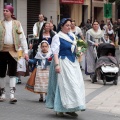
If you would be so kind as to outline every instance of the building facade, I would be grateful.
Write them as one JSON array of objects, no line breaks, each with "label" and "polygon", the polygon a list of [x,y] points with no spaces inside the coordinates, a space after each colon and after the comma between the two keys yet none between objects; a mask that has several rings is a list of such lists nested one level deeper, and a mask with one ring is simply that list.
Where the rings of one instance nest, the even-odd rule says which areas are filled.
[{"label": "building facade", "polygon": [[[40,0],[40,13],[44,14],[48,19],[48,21],[51,19],[53,19],[54,24],[58,25],[59,21],[64,17],[71,18],[76,20],[76,24],[79,25],[81,25],[79,24],[83,21],[86,22],[88,18],[89,20],[90,18],[90,12],[91,8],[90,5],[90,0],[48,0],[50,1],[46,0]],[[81,1],[80,3],[76,3],[75,1]],[[62,1],[64,1],[64,2],[65,3],[61,2]],[[68,1],[68,3],[65,2],[66,1]],[[69,2],[73,1],[72,2],[72,3]]]},{"label": "building facade", "polygon": [[[67,3],[61,3],[59,4],[60,8],[59,7],[60,13],[60,18],[67,17],[69,17],[75,20],[77,25],[80,25],[81,22],[86,22],[88,18],[89,20],[91,15],[90,14],[91,9],[90,4],[90,0],[74,0],[72,3],[73,4]],[[76,2],[74,1],[83,1],[80,3],[76,4]],[[63,0],[66,1],[72,1],[70,0]]]},{"label": "building facade", "polygon": [[[85,1],[81,4],[77,4],[73,3],[74,4],[65,3],[63,4],[59,1],[61,0],[0,0],[0,19],[3,19],[3,7],[5,4],[9,4],[13,5],[15,9],[15,13],[14,13],[16,17],[19,21],[21,21],[26,37],[28,34],[32,34],[32,28],[34,24],[34,23],[38,21],[38,15],[41,13],[48,18],[48,21],[50,21],[50,19],[53,19],[54,24],[56,24],[57,25],[62,17],[66,17],[69,16],[71,18],[76,20],[77,25],[79,25],[80,24],[82,20],[86,20],[86,19],[90,18],[90,0],[82,0]],[[68,16],[65,16],[66,15]]]},{"label": "building facade", "polygon": [[[103,20],[106,22],[106,18],[104,16],[104,4],[109,2],[107,1],[109,0],[92,0],[92,20],[96,20],[95,19],[99,21],[99,23],[102,19]],[[112,20],[115,21],[118,17],[116,11],[117,13],[116,9],[116,6],[114,2],[112,5]],[[115,15],[115,13],[116,13],[116,14]]]},{"label": "building facade", "polygon": [[[105,20],[104,15],[104,3],[107,1],[105,0],[0,0],[0,18],[2,21],[3,17],[3,8],[5,4],[11,4],[14,6],[15,12],[16,13],[14,13],[18,20],[22,22],[21,23],[25,32],[26,38],[28,34],[32,34],[32,30],[34,23],[38,21],[38,16],[41,12],[44,16],[46,16],[48,21],[50,21],[50,19],[53,19],[54,24],[58,24],[61,18],[65,17],[69,17],[76,20],[76,24],[79,25],[80,25],[81,22],[85,22],[86,24],[87,19],[92,19]],[[112,14],[113,16],[112,15],[113,20],[116,19],[116,14]],[[115,4],[113,4],[113,13],[115,13]],[[82,1],[81,3],[77,3],[74,1]],[[67,4],[66,1],[69,1]],[[72,3],[72,4],[70,3],[71,1]],[[65,2],[60,2],[63,1]]]},{"label": "building facade", "polygon": [[3,20],[3,11],[4,5],[9,4],[13,5],[14,7],[14,12],[15,10],[14,14],[16,18],[20,21],[21,21],[23,28],[25,32],[25,35],[27,35],[27,0],[0,0],[0,20]]}]

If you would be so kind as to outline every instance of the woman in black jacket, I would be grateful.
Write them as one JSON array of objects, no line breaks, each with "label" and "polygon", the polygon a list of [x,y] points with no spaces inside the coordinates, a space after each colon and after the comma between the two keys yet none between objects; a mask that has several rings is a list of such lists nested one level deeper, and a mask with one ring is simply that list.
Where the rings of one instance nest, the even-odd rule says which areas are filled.
[{"label": "woman in black jacket", "polygon": [[33,56],[37,55],[36,54],[39,43],[40,43],[44,40],[46,40],[49,44],[50,45],[51,45],[52,39],[52,38],[55,34],[50,28],[50,23],[49,22],[45,22],[42,27],[40,31],[39,38],[37,42],[33,45]]},{"label": "woman in black jacket", "polygon": [[39,42],[37,43],[41,43],[44,39],[45,40],[50,44],[48,45],[51,45],[52,39],[52,38],[55,34],[50,28],[50,24],[51,23],[47,22],[45,23],[44,23],[42,28],[40,32],[39,38]]}]

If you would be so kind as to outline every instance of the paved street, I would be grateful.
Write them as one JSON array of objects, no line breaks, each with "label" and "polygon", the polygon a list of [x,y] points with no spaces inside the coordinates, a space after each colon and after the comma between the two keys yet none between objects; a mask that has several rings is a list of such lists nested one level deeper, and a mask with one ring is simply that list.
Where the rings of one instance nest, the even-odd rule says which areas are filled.
[{"label": "paved street", "polygon": [[[107,83],[108,84],[104,86],[102,81],[98,81],[97,83],[93,84],[92,84],[87,81],[85,81],[86,83],[86,96],[87,108],[89,109],[101,111],[115,114],[116,116],[117,114],[120,115],[120,96],[119,98],[120,92],[120,84],[119,82],[117,86],[112,84],[114,83],[113,82]],[[119,79],[120,81],[120,78]]]},{"label": "paved street", "polygon": [[[77,112],[79,116],[75,119],[82,120],[120,120],[120,78],[119,76],[119,81],[117,86],[112,83],[106,83],[108,84],[104,86],[102,81],[99,80],[97,83],[92,84],[90,80],[89,76],[86,76],[83,71],[84,81],[85,81],[86,97],[86,104],[87,108],[85,112]],[[9,81],[7,76],[7,83],[6,90],[7,100],[4,102],[0,103],[0,120],[49,120],[47,119],[54,120],[58,120],[56,119],[63,120],[69,119],[72,120],[76,118],[72,118],[66,115],[66,116],[62,118],[56,116],[54,111],[49,109],[45,108],[45,103],[40,103],[38,102],[39,96],[38,94],[35,94],[25,90],[25,85],[28,78],[29,77],[22,77],[22,84],[18,85],[17,86],[16,97],[18,100],[19,101],[15,104],[9,104],[9,85],[8,83]],[[119,56],[119,53],[117,53],[117,56]]]},{"label": "paved street", "polygon": [[[89,77],[88,77],[84,75],[86,90],[86,96],[87,110],[84,112],[78,112],[79,116],[77,119],[82,120],[102,120],[100,119],[109,120],[120,120],[120,96],[118,96],[116,98],[115,94],[118,95],[119,90],[120,86],[120,82],[117,86],[109,84],[110,85],[103,86],[102,81],[97,82],[99,83],[93,84],[91,83]],[[46,120],[50,119],[53,120],[60,119],[58,120],[70,119],[72,120],[73,118],[66,116],[62,118],[58,118],[53,110],[50,110],[46,108],[44,103],[39,103],[38,101],[39,95],[32,93],[24,89],[26,81],[27,81],[28,77],[24,78],[23,76],[22,80],[22,84],[18,85],[17,86],[16,96],[18,100],[17,104],[9,104],[9,94],[8,79],[7,82],[7,99],[4,103],[0,103],[0,119],[3,120]],[[116,90],[116,94],[115,92]]]}]

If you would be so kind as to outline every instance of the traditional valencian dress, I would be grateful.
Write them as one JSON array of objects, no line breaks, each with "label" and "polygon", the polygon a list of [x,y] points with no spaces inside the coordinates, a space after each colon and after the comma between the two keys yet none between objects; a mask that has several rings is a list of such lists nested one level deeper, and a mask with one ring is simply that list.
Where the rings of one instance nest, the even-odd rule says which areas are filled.
[{"label": "traditional valencian dress", "polygon": [[54,109],[54,111],[61,112],[73,112],[81,110],[85,110],[85,91],[82,73],[80,69],[79,64],[76,58],[75,50],[76,42],[75,36],[73,33],[65,34],[62,32],[60,32],[53,37],[51,47],[53,54],[58,54],[59,58],[59,62],[60,68],[61,70],[59,74],[55,72],[55,66],[54,59],[52,62],[50,66],[49,78],[49,82],[47,95],[46,100],[46,107],[50,109]]},{"label": "traditional valencian dress", "polygon": [[[11,19],[10,21],[5,20],[1,21],[0,22],[0,94],[0,102],[3,102],[6,98],[5,92],[6,80],[6,72],[9,77],[10,75],[9,87],[10,85],[10,103],[14,103],[17,102],[17,99],[14,97],[16,84],[16,73],[18,58],[18,53],[19,46],[22,46],[24,53],[28,54],[28,46],[26,40],[26,39],[21,23],[19,21]],[[3,9],[13,10],[12,6],[8,5]]]},{"label": "traditional valencian dress", "polygon": [[102,31],[100,30],[102,29],[98,29],[97,33],[96,31],[95,33],[94,29],[89,29],[91,30],[88,30],[86,34],[86,38],[88,45],[87,51],[86,54],[86,64],[85,73],[89,75],[89,74],[93,74],[95,71],[95,62],[97,58],[97,53],[95,43],[101,44],[99,43],[105,43],[105,39],[103,37],[104,35]]},{"label": "traditional valencian dress", "polygon": [[[41,44],[38,46],[38,51],[34,59],[31,59],[30,58],[29,63],[33,64],[37,64],[36,65],[37,68],[35,77],[34,81],[34,85],[32,86],[29,84],[30,82],[31,81],[27,82],[26,86],[26,90],[27,89],[33,92],[38,93],[47,93],[48,82],[49,70],[50,61],[49,60],[52,56],[52,54],[49,46],[49,49],[47,53],[43,53],[40,48]],[[47,42],[45,43],[50,44],[46,41],[42,41],[43,42]]]},{"label": "traditional valencian dress", "polygon": [[52,38],[50,37],[52,36],[43,36],[43,40],[46,40],[49,44],[50,46],[51,44]]}]

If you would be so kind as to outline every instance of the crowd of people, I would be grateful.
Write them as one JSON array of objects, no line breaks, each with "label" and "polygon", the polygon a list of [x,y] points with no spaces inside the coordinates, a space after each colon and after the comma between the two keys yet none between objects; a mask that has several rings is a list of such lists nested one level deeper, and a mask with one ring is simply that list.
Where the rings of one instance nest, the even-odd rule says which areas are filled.
[{"label": "crowd of people", "polygon": [[[0,82],[0,102],[6,101],[5,91],[5,87],[6,79],[5,81],[6,73],[10,78],[10,103],[16,103],[17,99],[14,97],[16,86],[16,80],[17,64],[19,59],[21,59],[17,57],[17,52],[20,46],[24,53],[24,57],[29,65],[29,71],[31,73],[25,87],[28,90],[35,93],[40,94],[39,102],[44,101],[47,108],[52,109],[56,111],[56,115],[60,116],[64,116],[66,114],[75,117],[79,116],[75,111],[85,111],[86,108],[85,103],[85,89],[84,82],[81,70],[81,65],[86,74],[96,79],[95,72],[96,49],[100,43],[110,43],[115,46],[117,39],[120,45],[120,20],[113,22],[108,18],[106,25],[102,19],[101,24],[96,20],[91,23],[91,19],[88,19],[86,25],[82,22],[80,26],[76,26],[75,20],[73,20],[70,18],[63,18],[60,22],[57,27],[53,24],[53,20],[47,21],[42,13],[39,16],[39,21],[34,24],[33,29],[34,42],[31,42],[28,44],[22,28],[21,23],[17,20],[13,14],[14,8],[10,5],[6,5],[4,8],[4,20],[0,22]],[[77,44],[76,39],[76,35],[78,39],[81,39],[88,44],[88,47],[82,58],[82,64],[80,65],[77,59],[76,54],[77,49],[76,44]],[[20,74],[18,78],[20,79]],[[21,82],[19,79],[19,84]]]}]

